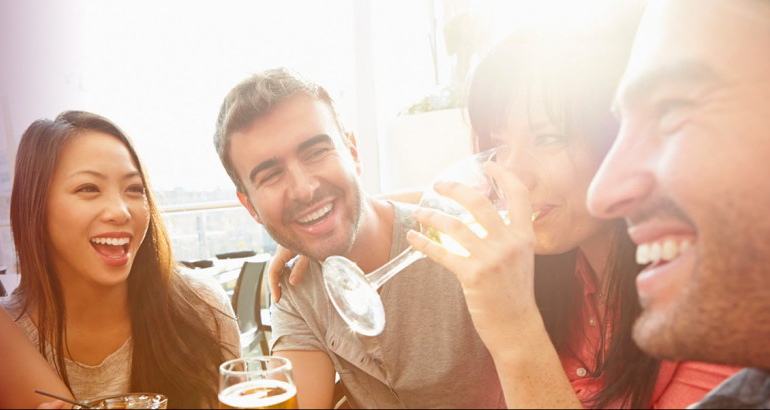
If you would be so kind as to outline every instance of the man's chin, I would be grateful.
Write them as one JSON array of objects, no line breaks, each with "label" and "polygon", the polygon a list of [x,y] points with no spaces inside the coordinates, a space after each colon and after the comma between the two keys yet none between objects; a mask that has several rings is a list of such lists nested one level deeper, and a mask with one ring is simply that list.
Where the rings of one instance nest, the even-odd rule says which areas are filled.
[{"label": "man's chin", "polygon": [[351,246],[344,244],[332,244],[326,243],[320,246],[302,246],[300,250],[294,252],[305,255],[314,260],[322,262],[327,258],[331,256],[346,256],[350,251]]},{"label": "man's chin", "polygon": [[677,357],[675,336],[672,332],[673,328],[673,324],[667,319],[665,314],[644,310],[633,326],[633,340],[644,352],[654,357],[658,358],[675,360]]}]

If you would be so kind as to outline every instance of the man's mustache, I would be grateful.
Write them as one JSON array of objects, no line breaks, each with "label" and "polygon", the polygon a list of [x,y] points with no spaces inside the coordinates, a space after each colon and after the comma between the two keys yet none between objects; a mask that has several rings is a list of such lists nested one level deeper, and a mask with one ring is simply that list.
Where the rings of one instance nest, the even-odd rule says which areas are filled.
[{"label": "man's mustache", "polygon": [[635,213],[627,218],[626,217],[628,226],[634,226],[653,219],[673,219],[681,221],[694,228],[695,224],[689,217],[682,208],[669,198],[661,196],[651,201],[643,206]]},{"label": "man's mustache", "polygon": [[342,196],[342,192],[341,190],[328,187],[319,187],[313,194],[312,198],[308,201],[293,201],[288,204],[287,208],[283,213],[283,223],[293,222],[298,216],[304,213],[309,209],[315,206],[319,203],[328,199]]}]

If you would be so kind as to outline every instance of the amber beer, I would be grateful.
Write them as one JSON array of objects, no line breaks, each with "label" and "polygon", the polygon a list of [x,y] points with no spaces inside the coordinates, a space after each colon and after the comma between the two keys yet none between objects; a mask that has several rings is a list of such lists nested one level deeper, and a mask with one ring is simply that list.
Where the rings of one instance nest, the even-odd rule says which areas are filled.
[{"label": "amber beer", "polygon": [[218,397],[220,409],[297,409],[296,387],[293,384],[278,380],[251,380],[231,386],[220,392]]}]

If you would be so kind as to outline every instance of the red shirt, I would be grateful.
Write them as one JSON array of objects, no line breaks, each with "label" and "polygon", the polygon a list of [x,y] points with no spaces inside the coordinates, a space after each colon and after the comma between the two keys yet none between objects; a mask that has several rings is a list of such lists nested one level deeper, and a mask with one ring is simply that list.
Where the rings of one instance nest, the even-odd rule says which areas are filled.
[{"label": "red shirt", "polygon": [[[582,284],[584,291],[582,308],[584,313],[583,333],[587,336],[575,349],[580,361],[564,355],[560,356],[562,365],[575,392],[584,407],[592,405],[589,401],[603,386],[603,377],[591,378],[591,372],[596,366],[596,352],[600,349],[602,328],[594,299],[596,291],[591,269],[584,255],[579,252],[575,273]],[[682,362],[662,361],[649,408],[683,408],[697,401],[728,377],[737,372],[740,368],[699,362]]]}]

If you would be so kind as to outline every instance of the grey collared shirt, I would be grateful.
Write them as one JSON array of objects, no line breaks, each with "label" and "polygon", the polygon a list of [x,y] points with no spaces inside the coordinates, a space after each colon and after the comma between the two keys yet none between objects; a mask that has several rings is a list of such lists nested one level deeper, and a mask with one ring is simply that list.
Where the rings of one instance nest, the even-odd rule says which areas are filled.
[{"label": "grey collared shirt", "polygon": [[[403,271],[384,285],[380,292],[386,312],[386,325],[383,333],[373,338],[353,333],[339,315],[325,294],[320,265],[312,261],[308,272],[297,286],[288,286],[286,274],[282,279],[282,299],[271,306],[272,337],[270,345],[272,351],[299,350],[324,352],[330,357],[350,396],[358,406],[365,408],[498,408],[506,406],[492,358],[473,327],[459,282],[452,273],[423,258]],[[405,237],[407,231],[415,225],[409,206],[394,203],[395,217],[390,258],[394,257],[408,246]]]},{"label": "grey collared shirt", "polygon": [[699,402],[694,404],[689,408],[700,409],[734,408],[737,409],[765,409],[770,408],[770,372],[758,369],[748,368],[737,373],[726,380],[715,389],[709,393]]}]

